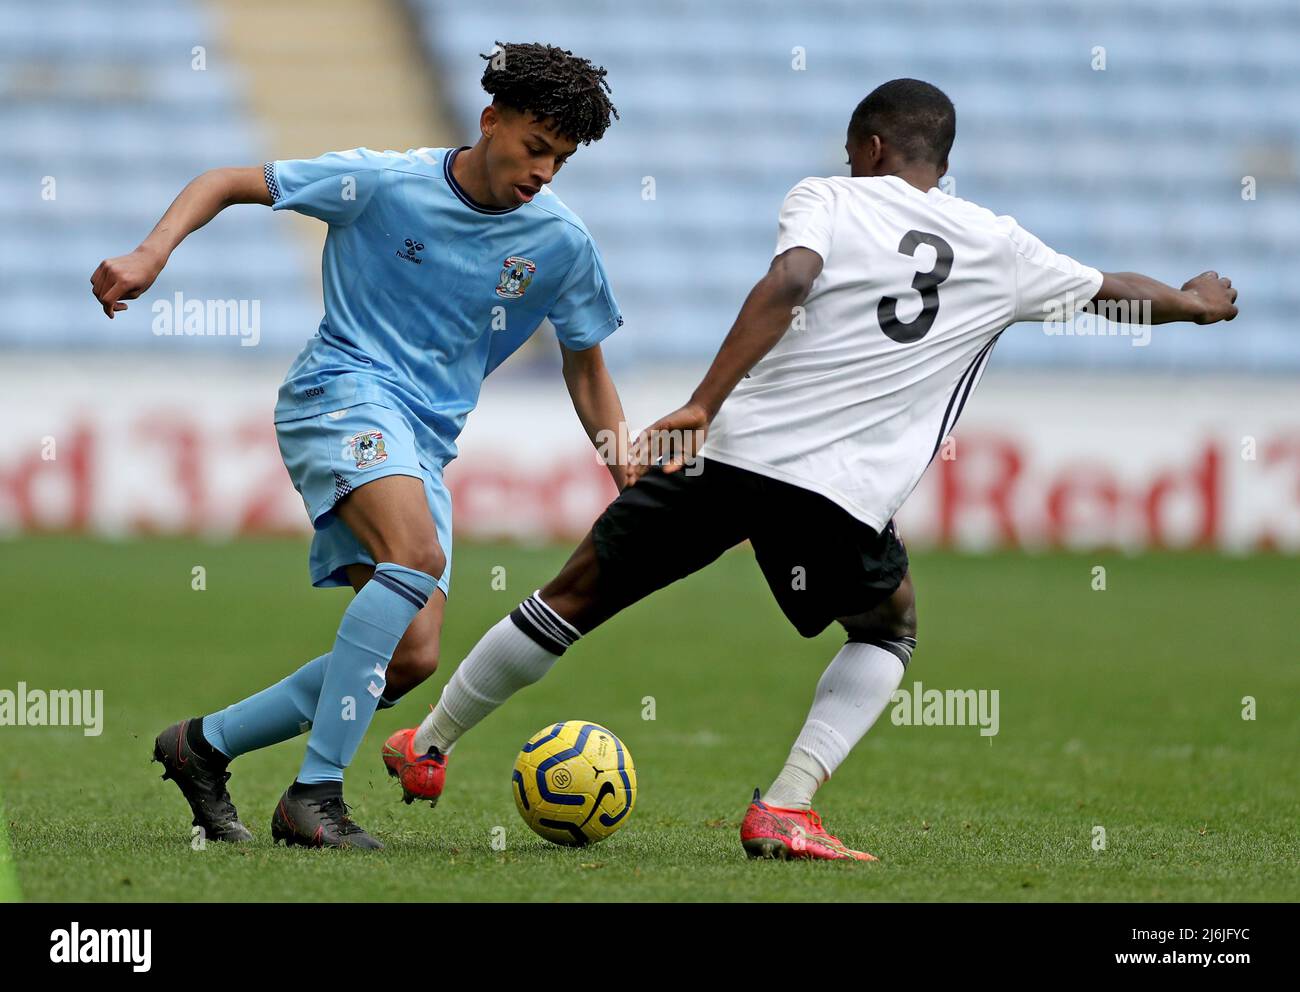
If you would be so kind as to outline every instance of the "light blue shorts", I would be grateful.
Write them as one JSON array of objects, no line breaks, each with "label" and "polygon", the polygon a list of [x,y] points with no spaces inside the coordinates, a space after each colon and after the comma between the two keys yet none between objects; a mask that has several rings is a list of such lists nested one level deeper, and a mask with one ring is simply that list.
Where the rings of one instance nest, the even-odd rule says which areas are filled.
[{"label": "light blue shorts", "polygon": [[421,456],[407,414],[379,404],[363,403],[341,410],[276,424],[277,437],[284,464],[315,528],[310,554],[310,573],[314,587],[350,586],[346,573],[347,566],[358,563],[372,565],[376,562],[333,510],[344,496],[366,483],[394,474],[421,478],[447,566],[437,585],[446,596],[449,592],[452,553],[451,498],[443,480],[441,463]]}]

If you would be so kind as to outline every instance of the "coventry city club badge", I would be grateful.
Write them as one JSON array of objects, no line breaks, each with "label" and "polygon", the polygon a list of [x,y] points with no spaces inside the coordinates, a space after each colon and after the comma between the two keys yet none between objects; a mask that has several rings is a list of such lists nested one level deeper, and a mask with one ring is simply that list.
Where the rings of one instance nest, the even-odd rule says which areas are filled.
[{"label": "coventry city club badge", "polygon": [[523,257],[512,256],[506,259],[495,291],[499,297],[507,299],[517,299],[521,297],[531,282],[536,269],[535,263]]},{"label": "coventry city club badge", "polygon": [[372,430],[359,433],[353,436],[347,446],[348,456],[354,459],[358,469],[363,469],[371,467],[385,460],[387,456],[382,432]]}]

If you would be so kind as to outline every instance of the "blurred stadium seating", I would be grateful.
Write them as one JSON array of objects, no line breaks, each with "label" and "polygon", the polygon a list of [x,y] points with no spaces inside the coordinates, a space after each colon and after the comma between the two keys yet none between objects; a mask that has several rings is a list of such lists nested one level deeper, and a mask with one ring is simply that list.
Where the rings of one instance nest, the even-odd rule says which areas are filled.
[{"label": "blurred stadium seating", "polygon": [[[190,0],[125,0],[103,5],[69,0],[3,0],[5,28],[0,34],[0,124],[7,152],[0,159],[0,293],[6,301],[7,317],[0,329],[0,347],[138,349],[186,355],[216,347],[230,354],[229,339],[173,338],[153,336],[148,321],[105,320],[88,291],[88,278],[101,258],[128,251],[139,243],[180,189],[200,172],[218,165],[257,163],[266,144],[246,111],[239,73],[221,54],[208,5]],[[310,273],[315,268],[282,220],[261,209],[242,208],[222,214],[174,256],[148,298],[237,299],[260,300],[263,344],[269,349],[298,349],[320,321],[319,295],[313,295]],[[53,200],[41,197],[45,176],[55,180]],[[204,70],[193,69],[194,46],[203,47]]]},{"label": "blurred stadium seating", "polygon": [[[563,45],[605,65],[622,118],[599,145],[576,155],[555,187],[592,229],[605,254],[632,332],[608,350],[644,358],[694,356],[713,349],[769,256],[780,199],[792,184],[809,174],[844,174],[843,135],[851,109],[875,84],[900,75],[924,78],[946,89],[958,107],[958,138],[951,164],[957,194],[1016,217],[1051,244],[1102,268],[1139,269],[1176,283],[1212,266],[1232,274],[1243,295],[1243,319],[1224,333],[1157,338],[1150,348],[1133,348],[1125,338],[1051,338],[1028,331],[1004,336],[997,362],[1264,370],[1300,367],[1300,343],[1288,321],[1299,299],[1291,272],[1300,260],[1298,157],[1300,135],[1300,6],[1289,0],[1064,0],[963,0],[888,2],[726,0],[703,7],[680,0],[644,7],[606,0],[552,2],[513,9],[505,25],[498,9],[443,0],[410,0],[423,16],[423,37],[468,134],[483,103],[480,58],[496,40],[541,40]],[[1259,199],[1243,202],[1240,183],[1247,174],[1258,179]],[[1106,70],[1092,70],[1094,45],[1106,48]],[[641,199],[645,176],[655,179],[655,201]],[[806,69],[792,69],[796,45],[805,51]]]},{"label": "blurred stadium seating", "polygon": [[[1158,335],[1150,348],[1133,348],[1127,338],[1052,338],[1027,327],[1003,338],[995,364],[1260,371],[1300,370],[1300,341],[1289,326],[1300,295],[1292,272],[1300,261],[1300,6],[1292,0],[960,0],[888,2],[725,0],[707,7],[674,0],[643,8],[608,0],[558,0],[509,10],[444,0],[405,0],[461,132],[468,140],[483,102],[480,57],[496,40],[543,40],[571,48],[606,65],[622,118],[599,145],[579,152],[555,186],[600,242],[629,323],[607,349],[617,365],[704,360],[724,334],[744,294],[766,264],[782,195],[803,175],[843,173],[843,130],[854,103],[878,82],[900,75],[922,76],[945,88],[959,107],[959,135],[951,167],[957,193],[1015,217],[1051,244],[1102,268],[1139,269],[1176,283],[1210,266],[1232,275],[1242,294],[1242,319],[1212,333]],[[0,348],[133,348],[176,355],[175,341],[102,319],[86,291],[86,278],[101,256],[134,246],[187,179],[215,164],[258,162],[269,148],[236,64],[217,56],[212,7],[196,0],[128,0],[103,5],[54,0],[3,0],[6,29],[0,39],[0,119],[8,152],[0,161],[0,289],[8,306]],[[175,257],[153,294],[261,300],[263,354],[296,350],[320,320],[309,250],[269,213],[245,209],[220,217]],[[207,70],[193,71],[189,52],[199,42],[207,47]],[[1256,177],[1259,199],[1242,200],[1244,176]],[[45,176],[57,179],[57,199],[40,197]],[[1092,68],[1095,46],[1105,48],[1105,71]],[[654,179],[654,200],[642,197],[646,176]],[[431,144],[430,134],[412,134],[409,145]],[[799,47],[807,68],[794,69]]]}]

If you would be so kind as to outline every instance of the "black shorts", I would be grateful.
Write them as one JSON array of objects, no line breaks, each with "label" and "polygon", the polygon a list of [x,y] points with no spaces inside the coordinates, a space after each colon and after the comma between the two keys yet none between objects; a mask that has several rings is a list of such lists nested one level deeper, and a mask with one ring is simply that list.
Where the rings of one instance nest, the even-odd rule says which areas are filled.
[{"label": "black shorts", "polygon": [[592,536],[599,563],[602,596],[617,610],[708,565],[729,548],[749,539],[762,572],[782,611],[803,637],[816,636],[835,619],[860,615],[887,599],[900,585],[908,570],[908,557],[891,521],[881,534],[820,494],[715,460],[699,459],[694,466],[669,474],[654,466],[633,486],[624,490],[593,525]]}]

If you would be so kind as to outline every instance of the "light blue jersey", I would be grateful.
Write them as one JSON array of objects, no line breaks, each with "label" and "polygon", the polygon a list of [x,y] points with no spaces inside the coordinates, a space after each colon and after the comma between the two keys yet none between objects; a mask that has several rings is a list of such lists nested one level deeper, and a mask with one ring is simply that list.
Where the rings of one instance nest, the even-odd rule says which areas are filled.
[{"label": "light blue jersey", "polygon": [[495,209],[475,204],[454,179],[450,166],[461,149],[419,149],[401,153],[357,149],[309,159],[269,162],[264,169],[274,209],[291,209],[329,223],[323,256],[324,319],[288,372],[274,412],[277,424],[368,403],[396,406],[416,420],[421,454],[444,464],[456,456],[455,442],[478,399],[483,379],[526,341],[546,317],[550,319],[562,344],[575,351],[593,347],[623,323],[599,254],[585,226],[548,188],[518,207]]}]

